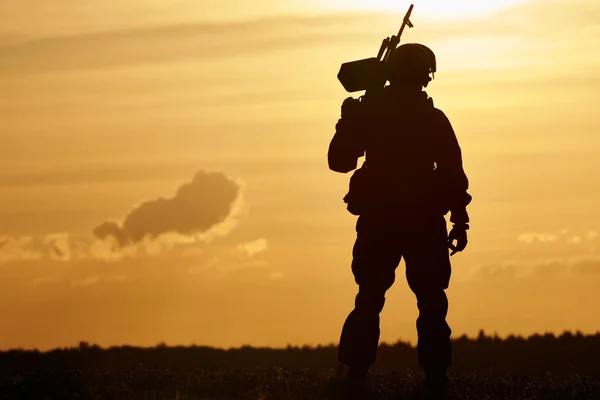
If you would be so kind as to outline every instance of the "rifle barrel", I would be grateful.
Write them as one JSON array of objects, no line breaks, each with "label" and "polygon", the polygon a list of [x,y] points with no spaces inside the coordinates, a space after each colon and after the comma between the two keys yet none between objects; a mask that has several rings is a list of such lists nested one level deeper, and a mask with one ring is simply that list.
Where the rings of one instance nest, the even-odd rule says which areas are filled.
[{"label": "rifle barrel", "polygon": [[411,4],[408,11],[405,16],[403,22],[398,34],[399,39],[401,37],[406,25],[407,25],[410,27],[412,27],[412,23],[410,21],[410,17],[412,13],[414,6],[414,4]]}]

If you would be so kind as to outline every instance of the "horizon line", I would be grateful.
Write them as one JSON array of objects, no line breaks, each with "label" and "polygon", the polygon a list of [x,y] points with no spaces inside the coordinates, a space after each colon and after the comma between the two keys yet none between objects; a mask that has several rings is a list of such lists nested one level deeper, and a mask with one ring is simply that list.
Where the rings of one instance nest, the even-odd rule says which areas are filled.
[{"label": "horizon line", "polygon": [[[13,348],[0,349],[0,354],[14,352],[32,352],[45,354],[60,351],[71,351],[76,350],[83,351],[92,349],[95,350],[109,350],[131,348],[139,350],[187,348],[185,349],[191,349],[200,348],[218,351],[261,350],[281,351],[292,350],[316,350],[326,348],[334,348],[338,345],[333,343],[325,344],[312,344],[296,345],[288,344],[284,347],[276,346],[256,346],[245,344],[237,346],[225,347],[218,347],[193,343],[185,345],[183,344],[174,344],[170,345],[164,342],[159,342],[153,346],[144,346],[127,344],[104,346],[90,343],[82,339],[76,346],[57,346],[51,349],[43,350],[36,348],[13,347]],[[568,337],[587,338],[600,337],[600,329],[593,333],[584,333],[580,330],[565,330],[560,333],[548,331],[541,333],[533,333],[528,335],[516,334],[508,334],[500,337],[496,332],[487,335],[484,329],[480,329],[476,336],[470,336],[464,333],[459,336],[452,335],[451,339],[453,342],[466,340],[475,342],[490,339],[496,341],[522,340],[527,341],[541,337],[546,338],[560,339]],[[401,345],[416,347],[408,340],[398,339],[395,343],[391,343],[383,341],[379,343],[379,347],[391,347]]]}]

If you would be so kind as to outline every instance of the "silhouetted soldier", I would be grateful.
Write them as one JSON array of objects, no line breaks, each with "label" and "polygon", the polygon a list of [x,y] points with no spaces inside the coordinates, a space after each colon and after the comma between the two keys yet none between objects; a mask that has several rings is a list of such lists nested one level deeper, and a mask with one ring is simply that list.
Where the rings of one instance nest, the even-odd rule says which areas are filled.
[{"label": "silhouetted soldier", "polygon": [[[435,54],[425,46],[415,43],[402,45],[392,52],[387,72],[390,85],[366,96],[360,101],[348,97],[342,107],[342,117],[336,125],[336,132],[330,144],[328,156],[329,166],[333,171],[346,173],[357,168],[358,158],[366,154],[366,164],[351,177],[350,191],[346,199],[349,211],[360,215],[357,222],[357,237],[353,250],[352,271],[359,289],[354,308],[344,324],[339,347],[339,360],[347,366],[351,385],[363,386],[369,366],[375,362],[379,339],[379,315],[384,305],[386,291],[394,284],[396,268],[403,256],[406,264],[406,275],[409,286],[416,296],[419,313],[417,322],[419,363],[426,373],[426,386],[443,388],[446,383],[446,371],[452,360],[451,330],[446,321],[448,301],[444,290],[448,288],[451,271],[449,248],[455,253],[466,249],[469,218],[466,209],[472,198],[467,192],[469,182],[462,168],[461,150],[450,122],[442,111],[434,107],[433,102],[423,90],[429,84],[436,69]],[[448,236],[444,215],[449,212],[453,228]]]}]

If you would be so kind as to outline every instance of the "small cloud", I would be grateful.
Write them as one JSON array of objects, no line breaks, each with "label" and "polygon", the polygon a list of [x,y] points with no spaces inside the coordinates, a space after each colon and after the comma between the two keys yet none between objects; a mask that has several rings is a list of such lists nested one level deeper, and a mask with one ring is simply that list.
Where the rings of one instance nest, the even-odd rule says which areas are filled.
[{"label": "small cloud", "polygon": [[89,238],[79,237],[73,237],[67,233],[51,233],[37,236],[11,237],[4,237],[0,238],[0,263],[37,260],[46,260],[62,262],[67,262],[73,259],[86,259],[90,258],[105,259],[109,255],[104,253],[98,248],[109,245]]},{"label": "small cloud", "polygon": [[513,264],[507,264],[503,265],[491,265],[480,269],[479,273],[482,278],[491,279],[511,279],[516,278],[519,272],[520,272],[518,266]]},{"label": "small cloud", "polygon": [[584,232],[578,233],[568,233],[571,232],[563,228],[558,234],[552,233],[524,233],[518,236],[517,240],[526,244],[546,244],[560,241],[561,242],[575,245],[583,243],[584,240],[591,241],[597,239],[599,235],[598,232],[592,231],[585,233]]},{"label": "small cloud", "polygon": [[54,260],[61,261],[68,261],[71,259],[72,255],[70,237],[69,233],[59,233],[55,234],[49,234],[42,237],[42,244],[48,248],[49,252],[49,257]]},{"label": "small cloud", "polygon": [[23,236],[14,238],[10,237],[0,237],[0,263],[4,263],[14,261],[29,261],[42,259],[44,256],[43,250],[40,248],[40,244],[31,236]]},{"label": "small cloud", "polygon": [[256,240],[241,244],[237,246],[237,250],[243,253],[251,258],[260,253],[266,251],[268,246],[266,238],[261,238]]},{"label": "small cloud", "polygon": [[520,241],[527,244],[538,243],[547,243],[556,241],[558,238],[558,236],[552,234],[542,233],[524,233],[519,236],[518,239]]},{"label": "small cloud", "polygon": [[481,266],[473,270],[466,279],[474,278],[487,280],[492,279],[518,279],[522,278],[563,279],[569,277],[593,274],[600,274],[600,258],[593,256],[588,257],[578,257],[566,259],[556,259],[540,260],[528,262],[508,262],[504,264],[487,265]]},{"label": "small cloud", "polygon": [[109,238],[108,240],[97,240],[92,242],[89,246],[87,255],[82,258],[84,258],[88,256],[93,259],[109,262],[116,262],[128,256],[131,257],[135,256],[135,248],[128,247],[124,248],[120,248],[119,245]]}]

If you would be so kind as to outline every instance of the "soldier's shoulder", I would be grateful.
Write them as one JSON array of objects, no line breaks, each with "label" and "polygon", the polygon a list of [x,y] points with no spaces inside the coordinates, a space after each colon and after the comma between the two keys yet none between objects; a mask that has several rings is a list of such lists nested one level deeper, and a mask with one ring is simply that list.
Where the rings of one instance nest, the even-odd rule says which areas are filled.
[{"label": "soldier's shoulder", "polygon": [[447,116],[444,111],[437,107],[433,106],[433,112],[432,110],[433,118],[435,118],[437,120],[442,122],[449,121],[448,117]]}]

